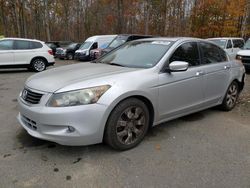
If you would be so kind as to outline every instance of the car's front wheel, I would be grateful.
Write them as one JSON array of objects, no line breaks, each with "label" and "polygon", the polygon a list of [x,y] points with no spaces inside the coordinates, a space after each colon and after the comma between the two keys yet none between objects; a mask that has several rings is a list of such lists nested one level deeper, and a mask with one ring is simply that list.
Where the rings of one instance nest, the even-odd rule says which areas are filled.
[{"label": "car's front wheel", "polygon": [[67,56],[67,60],[73,60],[74,58],[74,57],[73,53],[68,53]]},{"label": "car's front wheel", "polygon": [[46,61],[44,59],[38,58],[36,59],[34,59],[31,63],[31,67],[34,71],[39,72],[44,71],[46,68]]},{"label": "car's front wheel", "polygon": [[126,100],[125,100],[120,103],[115,107],[110,116],[107,123],[104,138],[105,142],[115,149],[120,150],[125,150],[133,148],[141,142],[145,136],[149,127],[149,111],[147,107],[144,102],[135,98],[131,98]]},{"label": "car's front wheel", "polygon": [[228,111],[232,110],[235,106],[239,95],[239,86],[237,82],[235,81],[233,81],[230,85],[225,96],[223,101],[220,107],[221,107],[222,110]]}]

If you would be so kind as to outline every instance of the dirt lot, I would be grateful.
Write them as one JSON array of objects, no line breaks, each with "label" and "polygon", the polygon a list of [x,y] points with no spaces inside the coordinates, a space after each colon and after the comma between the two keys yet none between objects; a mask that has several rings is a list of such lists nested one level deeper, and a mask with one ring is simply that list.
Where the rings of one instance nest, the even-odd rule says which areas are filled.
[{"label": "dirt lot", "polygon": [[[1,124],[0,139],[0,187],[123,187],[188,187],[192,188],[196,187],[241,188],[250,188],[250,75],[247,75],[245,89],[236,108],[230,112],[222,112],[215,109],[208,110],[194,114],[163,124],[152,129],[141,144],[133,150],[122,152],[117,152],[102,144],[85,147],[70,147],[62,146],[30,137],[17,122],[16,117],[18,112],[17,105],[17,94],[22,90],[25,80],[34,73],[23,70],[0,70],[0,120]],[[68,61],[58,61],[56,66],[73,63]]]}]

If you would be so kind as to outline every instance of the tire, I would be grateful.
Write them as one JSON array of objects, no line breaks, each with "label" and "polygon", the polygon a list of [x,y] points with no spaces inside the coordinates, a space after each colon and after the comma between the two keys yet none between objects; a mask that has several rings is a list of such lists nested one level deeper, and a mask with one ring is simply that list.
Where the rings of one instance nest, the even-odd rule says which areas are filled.
[{"label": "tire", "polygon": [[32,60],[31,65],[32,70],[34,70],[36,72],[41,72],[45,70],[46,70],[46,61],[44,59],[40,58],[35,58],[37,59]]},{"label": "tire", "polygon": [[220,104],[220,109],[225,111],[229,111],[233,109],[235,106],[237,102],[239,95],[239,84],[235,81],[233,81],[228,88],[225,96],[221,105]]},{"label": "tire", "polygon": [[68,53],[67,56],[67,60],[73,60],[74,58],[74,57],[73,53]]},{"label": "tire", "polygon": [[105,131],[104,136],[104,141],[110,146],[114,149],[119,150],[127,150],[132,148],[138,145],[142,141],[146,134],[148,130],[150,121],[149,120],[149,111],[146,105],[142,101],[135,98],[132,98],[125,100],[120,103],[115,107],[111,113],[107,122]]}]

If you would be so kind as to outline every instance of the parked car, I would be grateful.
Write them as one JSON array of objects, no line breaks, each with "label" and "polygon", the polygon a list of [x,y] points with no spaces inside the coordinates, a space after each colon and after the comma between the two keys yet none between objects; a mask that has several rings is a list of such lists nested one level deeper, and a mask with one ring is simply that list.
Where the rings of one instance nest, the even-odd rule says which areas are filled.
[{"label": "parked car", "polygon": [[244,43],[244,39],[242,38],[208,38],[210,39],[206,39],[208,40],[215,43],[216,44],[222,48],[228,53],[231,58],[235,59],[236,57],[237,52],[241,50],[242,47],[243,49]]},{"label": "parked car", "polygon": [[75,52],[80,48],[81,44],[79,43],[73,43],[69,44],[69,45],[65,47],[61,47],[56,49],[56,55],[59,59],[63,59],[72,60],[75,58]]},{"label": "parked car", "polygon": [[237,54],[236,59],[241,60],[244,65],[246,70],[249,71],[250,71],[250,39],[248,39],[248,40],[245,44],[242,50],[240,50]]},{"label": "parked car", "polygon": [[72,43],[74,42],[68,41],[46,41],[48,42],[44,42],[52,49],[54,57],[56,57],[56,49],[61,47],[62,48],[67,46]]},{"label": "parked car", "polygon": [[148,35],[131,34],[121,34],[117,36],[106,48],[102,50],[97,53],[96,53],[99,57],[106,54],[112,50],[120,46],[126,42],[127,42],[140,39],[147,38],[151,38],[154,36]]},{"label": "parked car", "polygon": [[56,52],[56,48],[60,47],[58,46],[57,46],[53,43],[46,43],[47,46],[51,49],[54,56],[55,56]]},{"label": "parked car", "polygon": [[96,36],[93,36],[87,39],[76,52],[75,57],[78,60],[83,61],[90,60],[90,51],[96,49],[104,44],[109,43],[117,36],[115,35],[100,35]]},{"label": "parked car", "polygon": [[26,39],[20,38],[2,38],[4,39],[0,39],[0,68],[25,68],[32,69],[35,71],[40,72],[46,69],[46,67],[53,65],[55,61],[53,55],[52,51],[44,42],[37,40]]},{"label": "parked car", "polygon": [[[230,60],[226,52],[216,45],[205,40],[189,38],[151,38],[132,41],[125,44],[107,54],[96,61],[59,67],[34,75],[28,79],[18,99],[20,112],[18,116],[19,122],[30,135],[41,139],[53,141],[65,145],[86,145],[99,143],[104,141],[114,148],[120,150],[126,150],[134,147],[142,141],[149,128],[163,122],[218,105],[224,110],[228,111],[233,109],[240,93],[243,89],[245,70],[241,62]],[[31,96],[36,96],[34,100]]]}]

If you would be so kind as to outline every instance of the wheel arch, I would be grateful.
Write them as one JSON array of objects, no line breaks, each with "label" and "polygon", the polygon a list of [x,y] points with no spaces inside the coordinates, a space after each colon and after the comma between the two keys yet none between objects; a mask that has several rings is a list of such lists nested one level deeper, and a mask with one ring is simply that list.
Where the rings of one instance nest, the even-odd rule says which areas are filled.
[{"label": "wheel arch", "polygon": [[41,56],[37,56],[33,57],[30,61],[30,66],[34,60],[39,59],[43,59],[46,63],[47,66],[48,62],[48,61],[45,57]]},{"label": "wheel arch", "polygon": [[107,124],[108,121],[111,114],[117,105],[124,101],[129,99],[131,98],[135,98],[142,101],[147,107],[149,111],[150,117],[149,116],[150,120],[150,126],[149,124],[150,129],[153,125],[153,124],[155,117],[155,108],[153,104],[149,98],[144,95],[139,94],[135,94],[133,95],[125,96],[114,102],[113,106],[112,104],[111,110],[109,110],[106,120],[106,122],[105,122],[103,131],[102,140],[104,139],[104,135],[106,130]]}]

